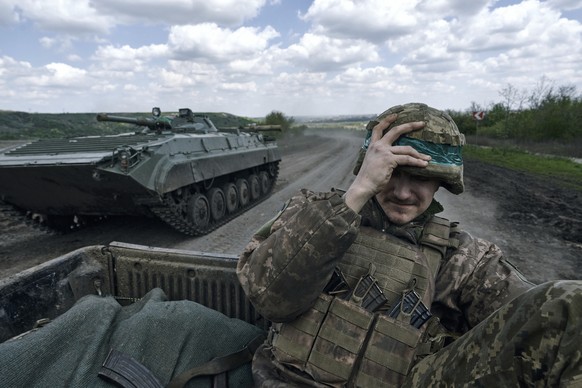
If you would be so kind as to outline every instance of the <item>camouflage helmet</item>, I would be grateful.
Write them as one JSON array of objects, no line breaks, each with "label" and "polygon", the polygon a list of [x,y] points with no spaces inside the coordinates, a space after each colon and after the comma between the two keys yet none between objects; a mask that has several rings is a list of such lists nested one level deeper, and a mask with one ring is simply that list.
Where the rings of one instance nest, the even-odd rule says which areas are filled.
[{"label": "camouflage helmet", "polygon": [[465,136],[461,134],[452,118],[446,113],[421,103],[410,103],[394,106],[379,115],[367,124],[367,136],[359,153],[354,172],[356,176],[361,166],[371,139],[372,129],[385,117],[394,113],[398,115],[396,120],[388,128],[384,130],[384,134],[392,128],[405,123],[417,121],[423,121],[427,124],[421,129],[410,132],[397,139],[394,145],[407,145],[411,146],[421,153],[430,155],[432,158],[427,167],[423,168],[408,166],[400,167],[406,172],[415,175],[437,178],[441,180],[441,185],[454,194],[459,194],[464,191],[463,172],[462,147],[465,143]]}]

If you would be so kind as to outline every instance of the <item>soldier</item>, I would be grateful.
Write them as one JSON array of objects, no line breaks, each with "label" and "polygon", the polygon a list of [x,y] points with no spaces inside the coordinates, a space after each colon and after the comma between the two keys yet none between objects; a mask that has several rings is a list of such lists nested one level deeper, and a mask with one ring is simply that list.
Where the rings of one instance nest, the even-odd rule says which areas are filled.
[{"label": "soldier", "polygon": [[441,186],[455,194],[464,191],[462,149],[464,138],[449,115],[423,104],[412,103],[390,108],[368,124],[368,134],[354,170],[356,177],[346,192],[317,193],[305,190],[290,200],[279,214],[256,233],[240,257],[237,273],[245,291],[257,310],[273,323],[267,340],[256,353],[253,362],[253,375],[257,386],[357,386],[361,387],[459,385],[541,386],[582,385],[582,365],[579,335],[582,330],[582,283],[574,281],[550,282],[537,286],[527,281],[494,244],[462,231],[458,225],[436,215],[443,209],[433,196]]}]

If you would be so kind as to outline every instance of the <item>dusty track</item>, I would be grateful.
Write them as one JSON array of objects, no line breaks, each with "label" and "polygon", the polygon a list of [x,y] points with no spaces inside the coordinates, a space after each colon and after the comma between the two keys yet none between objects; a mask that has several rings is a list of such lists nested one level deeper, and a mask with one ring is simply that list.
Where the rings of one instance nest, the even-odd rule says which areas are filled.
[{"label": "dusty track", "polygon": [[[48,235],[0,216],[0,276],[7,276],[80,247],[117,241],[146,245],[203,251],[238,254],[256,229],[273,216],[288,198],[304,187],[316,190],[327,190],[331,187],[347,188],[352,178],[351,172],[354,158],[361,143],[361,134],[330,131],[291,136],[279,142],[283,155],[278,182],[271,197],[251,210],[206,236],[196,237],[183,236],[158,220],[145,218],[112,218],[78,231],[64,235]],[[445,215],[460,222],[463,227],[475,235],[491,240],[502,247],[510,259],[534,282],[566,278],[579,278],[582,271],[580,260],[582,249],[582,198],[579,193],[560,188],[556,183],[469,160],[465,166],[466,193],[458,197],[441,190],[436,196],[447,208]]]}]

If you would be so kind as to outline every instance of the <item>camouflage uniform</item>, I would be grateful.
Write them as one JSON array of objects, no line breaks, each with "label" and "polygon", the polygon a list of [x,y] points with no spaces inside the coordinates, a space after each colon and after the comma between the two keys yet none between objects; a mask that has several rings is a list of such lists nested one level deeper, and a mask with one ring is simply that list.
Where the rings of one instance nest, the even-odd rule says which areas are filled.
[{"label": "camouflage uniform", "polygon": [[[553,386],[582,384],[582,364],[579,337],[582,330],[582,282],[551,282],[537,287],[525,279],[494,244],[472,236],[452,225],[439,266],[431,273],[432,285],[428,290],[430,312],[440,320],[438,335],[433,331],[429,340],[435,342],[446,335],[449,344],[440,350],[436,347],[425,353],[416,353],[411,370],[395,383],[382,383],[384,385],[425,386],[483,385],[494,383],[504,386],[526,385]],[[319,374],[282,360],[273,338],[277,338],[280,325],[291,325],[305,319],[321,301],[321,295],[337,267],[347,264],[344,259],[357,259],[358,242],[361,236],[385,234],[420,251],[424,233],[436,218],[435,213],[442,209],[436,200],[422,216],[404,226],[391,225],[378,204],[372,199],[358,215],[347,206],[339,192],[319,193],[302,190],[300,194],[291,199],[277,216],[254,235],[239,259],[237,274],[245,292],[259,313],[274,323],[269,340],[256,352],[253,362],[253,373],[256,385],[268,387],[303,386],[342,386],[342,384],[323,384],[315,377]],[[462,192],[462,170],[451,175],[452,191]],[[345,361],[344,356],[331,349],[331,354]]]},{"label": "camouflage uniform", "polygon": [[[482,385],[496,383],[502,386],[513,386],[519,383],[535,385],[558,386],[569,380],[582,384],[582,364],[579,338],[582,331],[582,284],[573,281],[549,283],[534,288],[504,257],[497,246],[458,230],[453,237],[460,241],[459,248],[449,251],[436,279],[435,299],[430,309],[452,334],[461,337],[437,353],[426,357],[413,368],[405,386],[459,385]],[[373,222],[351,211],[336,193],[312,193],[305,190],[290,201],[282,213],[259,234],[255,235],[240,258],[238,272],[243,287],[260,313],[275,322],[292,321],[312,305],[331,276],[337,261],[355,238],[360,224]],[[267,343],[257,353],[252,366],[257,386],[296,386],[302,383],[317,386],[278,366]],[[412,239],[417,232],[409,233],[417,226],[409,225],[401,230],[390,231]]]}]

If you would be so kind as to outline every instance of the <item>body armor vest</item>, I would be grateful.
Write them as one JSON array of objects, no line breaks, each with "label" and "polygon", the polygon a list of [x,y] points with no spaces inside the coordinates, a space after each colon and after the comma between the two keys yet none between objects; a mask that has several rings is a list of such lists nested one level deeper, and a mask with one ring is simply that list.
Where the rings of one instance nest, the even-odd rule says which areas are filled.
[{"label": "body armor vest", "polygon": [[[435,281],[442,257],[450,244],[449,237],[451,227],[449,221],[439,217],[433,217],[425,226],[419,242],[420,248],[403,240],[369,227],[362,227],[356,239],[340,261],[338,266],[349,291],[348,295],[334,292],[321,294],[312,308],[293,322],[272,324],[270,341],[275,358],[280,367],[298,370],[299,374],[305,373],[317,383],[312,385],[373,387],[400,384],[416,360],[422,356],[437,350],[432,342],[440,326],[436,317],[432,317],[429,310],[434,297]],[[369,305],[377,306],[371,312]],[[375,288],[376,293],[368,292]],[[371,295],[372,299],[363,297]]]}]

